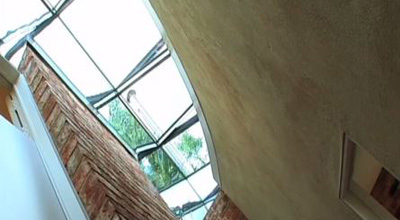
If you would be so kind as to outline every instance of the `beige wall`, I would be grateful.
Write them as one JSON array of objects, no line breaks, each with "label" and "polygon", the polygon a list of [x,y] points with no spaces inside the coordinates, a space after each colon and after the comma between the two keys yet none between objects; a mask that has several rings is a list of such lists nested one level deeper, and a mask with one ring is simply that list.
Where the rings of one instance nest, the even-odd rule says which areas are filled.
[{"label": "beige wall", "polygon": [[357,146],[355,150],[352,173],[351,179],[361,187],[367,194],[371,193],[377,180],[382,168],[381,164],[360,146]]},{"label": "beige wall", "polygon": [[250,219],[358,219],[338,198],[340,155],[343,132],[347,132],[385,166],[399,177],[400,173],[400,58],[400,1],[342,0],[325,1],[247,0],[224,1],[220,0],[182,1],[151,0],[153,5],[182,61],[194,86],[207,119],[214,139],[223,189]]}]

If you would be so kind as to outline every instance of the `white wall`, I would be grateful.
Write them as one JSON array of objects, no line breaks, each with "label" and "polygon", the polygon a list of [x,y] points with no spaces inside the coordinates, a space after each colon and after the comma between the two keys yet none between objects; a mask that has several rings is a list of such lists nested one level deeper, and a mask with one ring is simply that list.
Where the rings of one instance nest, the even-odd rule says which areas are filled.
[{"label": "white wall", "polygon": [[20,219],[40,220],[53,219],[61,220],[66,218],[64,214],[43,164],[34,142],[25,134],[20,131],[0,115],[0,199],[1,203],[0,210],[0,219],[5,219],[9,220]]},{"label": "white wall", "polygon": [[[31,172],[41,172],[43,176],[47,175],[50,180],[42,184],[48,189],[53,188],[56,195],[57,201],[52,200],[53,205],[59,203],[66,217],[61,218],[49,216],[50,219],[60,219],[83,220],[89,219],[85,210],[70,179],[48,131],[30,90],[26,80],[7,60],[0,56],[0,80],[0,88],[7,88],[12,90],[11,94],[15,103],[13,103],[13,109],[18,110],[21,121],[24,125],[24,131],[35,141],[36,145],[30,149],[36,153],[39,157],[34,156],[37,163],[41,160],[44,165],[38,166],[28,166],[27,170],[21,171],[20,169],[21,174]],[[0,140],[4,140],[9,137],[6,132],[0,132]],[[7,173],[0,173],[0,183],[5,175]],[[4,141],[0,143],[0,148],[3,148],[2,143],[10,145],[12,144]],[[9,219],[3,218],[2,214],[3,206],[0,209],[0,219]],[[0,194],[0,204],[7,200],[2,199],[3,194]],[[3,183],[1,183],[0,190],[7,188]],[[0,161],[4,154],[0,150]],[[3,164],[0,162],[0,170]],[[47,219],[41,217],[37,219]],[[27,219],[36,219],[32,217]],[[10,187],[13,185],[9,183]],[[31,170],[29,169],[35,167]]]}]

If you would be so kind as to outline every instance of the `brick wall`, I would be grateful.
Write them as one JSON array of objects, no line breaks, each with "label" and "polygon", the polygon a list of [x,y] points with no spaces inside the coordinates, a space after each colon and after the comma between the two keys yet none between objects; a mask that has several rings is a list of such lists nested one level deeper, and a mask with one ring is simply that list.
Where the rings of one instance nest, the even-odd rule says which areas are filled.
[{"label": "brick wall", "polygon": [[207,215],[204,220],[248,220],[245,216],[241,211],[231,200],[225,193],[221,192],[220,194],[207,214]]},{"label": "brick wall", "polygon": [[114,219],[152,219],[156,220],[165,219],[174,219],[173,215],[154,187],[141,170],[137,162],[127,153],[123,147],[93,115],[75,97],[63,84],[47,65],[28,47],[19,68],[20,72],[24,74],[28,81],[32,92],[71,179],[91,219]]}]

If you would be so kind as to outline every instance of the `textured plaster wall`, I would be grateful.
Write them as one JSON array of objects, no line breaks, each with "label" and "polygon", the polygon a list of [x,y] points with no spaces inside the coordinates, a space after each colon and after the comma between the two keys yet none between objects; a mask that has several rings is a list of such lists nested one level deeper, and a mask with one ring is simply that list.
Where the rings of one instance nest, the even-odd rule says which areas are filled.
[{"label": "textured plaster wall", "polygon": [[150,0],[180,58],[196,91],[208,122],[215,144],[223,189],[249,219],[358,219],[338,198],[340,153],[343,131],[347,133],[391,171],[400,177],[400,58],[400,1],[366,0],[338,1],[240,0],[227,1],[219,0],[182,1]]}]

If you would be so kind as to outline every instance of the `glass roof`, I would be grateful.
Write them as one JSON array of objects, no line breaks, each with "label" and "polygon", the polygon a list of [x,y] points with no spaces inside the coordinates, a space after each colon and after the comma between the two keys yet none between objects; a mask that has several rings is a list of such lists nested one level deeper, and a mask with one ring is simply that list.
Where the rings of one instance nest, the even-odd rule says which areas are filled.
[{"label": "glass roof", "polygon": [[141,106],[134,110],[144,118],[147,118],[146,122],[153,133],[158,139],[167,129],[184,111],[192,102],[181,77],[172,59],[171,58],[165,61],[139,81],[128,88],[122,95],[123,99],[128,100],[132,107]]},{"label": "glass roof", "polygon": [[152,138],[149,135],[136,119],[122,103],[117,97],[105,106],[98,110],[100,113],[109,123],[131,149],[135,149],[136,147],[147,144],[153,142]]},{"label": "glass roof", "polygon": [[84,52],[65,28],[59,19],[56,19],[44,30],[35,38],[35,40],[71,81],[85,96],[95,95],[104,91],[112,89],[111,85],[107,81],[101,74],[94,64]]},{"label": "glass roof", "polygon": [[38,19],[44,14],[48,12],[46,6],[39,0],[30,1],[28,0],[0,0],[0,19],[1,23],[0,28],[0,37],[3,38],[7,35],[7,32],[12,32],[12,31]]},{"label": "glass roof", "polygon": [[141,168],[152,182],[173,212],[181,219],[203,219],[218,193],[218,185],[213,179],[207,145],[201,125],[189,94],[178,70],[157,28],[142,1],[122,0],[111,1],[77,0],[71,2],[67,0],[1,0],[0,5],[0,54],[7,55],[14,65],[18,65],[25,45],[17,42],[26,41],[39,52],[67,85],[99,118],[139,161]]},{"label": "glass roof", "polygon": [[[73,34],[77,37],[82,45],[93,58],[114,86],[118,86],[121,81],[154,45],[161,37],[158,30],[146,9],[142,1],[128,0],[98,1],[99,0],[76,0],[60,15],[62,19],[70,29]],[[90,10],[90,15],[87,14]]]}]

